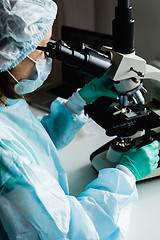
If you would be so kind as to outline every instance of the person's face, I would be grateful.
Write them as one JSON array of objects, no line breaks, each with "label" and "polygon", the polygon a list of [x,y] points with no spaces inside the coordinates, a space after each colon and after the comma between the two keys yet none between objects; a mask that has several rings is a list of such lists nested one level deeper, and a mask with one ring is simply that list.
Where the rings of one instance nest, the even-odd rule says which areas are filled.
[{"label": "person's face", "polygon": [[[14,68],[10,71],[16,78],[18,81],[23,79],[27,79],[30,75],[34,68],[35,64],[35,63],[31,61],[31,60],[26,57],[26,58],[22,61]],[[30,57],[35,60],[40,59],[45,59],[45,55],[43,51],[39,50],[36,49],[36,50],[29,54]],[[39,47],[40,46],[46,47],[48,42],[50,41],[52,34],[52,28],[51,28],[44,37],[43,40],[39,43]]]}]

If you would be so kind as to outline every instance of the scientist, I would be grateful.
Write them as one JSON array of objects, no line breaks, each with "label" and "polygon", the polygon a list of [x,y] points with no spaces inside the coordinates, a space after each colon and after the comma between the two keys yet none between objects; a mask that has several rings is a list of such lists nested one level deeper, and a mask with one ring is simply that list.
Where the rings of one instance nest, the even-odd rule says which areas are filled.
[{"label": "scientist", "polygon": [[0,239],[19,240],[59,240],[63,239],[80,240],[117,240],[124,239],[132,203],[137,198],[136,181],[146,176],[156,169],[158,160],[158,141],[140,148],[134,147],[123,156],[116,168],[102,170],[94,181],[87,185],[85,189],[77,198],[69,195],[68,186],[66,175],[58,155],[58,150],[68,144],[88,119],[83,113],[84,105],[92,102],[100,96],[118,97],[116,93],[112,90],[113,86],[105,75],[99,79],[95,79],[84,87],[72,95],[68,100],[57,98],[51,105],[51,113],[37,119],[31,112],[22,94],[34,91],[43,84],[51,70],[51,59],[45,58],[44,53],[36,49],[38,45],[45,46],[52,36],[51,28],[56,16],[57,6],[52,0],[0,0],[0,7],[0,129]]}]

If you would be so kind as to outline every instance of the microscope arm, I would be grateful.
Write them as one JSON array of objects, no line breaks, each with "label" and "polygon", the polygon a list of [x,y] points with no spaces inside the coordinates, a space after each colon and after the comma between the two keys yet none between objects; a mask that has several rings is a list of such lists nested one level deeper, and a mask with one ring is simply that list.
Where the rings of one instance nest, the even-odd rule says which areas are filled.
[{"label": "microscope arm", "polygon": [[[110,52],[111,56],[112,65],[107,72],[108,77],[112,79],[114,82],[119,81],[117,82],[124,80],[128,81],[128,79],[133,79],[134,77],[137,81],[145,79],[151,79],[156,81],[160,81],[160,70],[153,66],[146,63],[146,61],[142,58],[136,55],[135,52],[128,54],[124,54],[113,51],[110,47],[103,46],[102,49],[105,53],[105,51]],[[130,90],[123,86],[124,91]]]},{"label": "microscope arm", "polygon": [[105,52],[110,52],[111,57],[112,65],[107,72],[108,77],[112,79],[114,81],[119,81],[127,79],[136,78],[137,80],[141,77],[143,77],[143,76],[146,71],[146,61],[142,58],[136,55],[135,52],[134,52],[127,54],[120,53],[113,50],[112,49],[112,48],[105,46],[103,46],[101,50]]},{"label": "microscope arm", "polygon": [[152,82],[157,81],[155,82],[160,82],[160,70],[157,68],[151,65],[147,64],[146,65],[146,71],[144,77],[146,79],[150,79]]},{"label": "microscope arm", "polygon": [[131,95],[135,101],[136,98],[137,103],[140,104],[144,104],[145,102],[144,98],[141,94],[147,92],[145,88],[143,86],[143,80],[150,79],[154,87],[155,84],[159,84],[160,76],[160,70],[146,63],[146,61],[142,58],[138,56],[134,52],[127,54],[120,53],[115,51],[112,48],[104,46],[103,45],[102,50],[105,52],[110,52],[110,53],[112,64],[108,70],[107,71],[107,76],[111,79],[113,80],[115,88],[117,91],[119,95],[120,101],[120,106],[123,107],[127,107],[129,102],[128,99]]}]

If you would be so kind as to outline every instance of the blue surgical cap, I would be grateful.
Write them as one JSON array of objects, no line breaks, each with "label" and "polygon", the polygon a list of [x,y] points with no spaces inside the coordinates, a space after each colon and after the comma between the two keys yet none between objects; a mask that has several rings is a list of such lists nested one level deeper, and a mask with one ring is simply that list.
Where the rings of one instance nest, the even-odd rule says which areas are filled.
[{"label": "blue surgical cap", "polygon": [[12,68],[16,66],[20,62],[29,54],[36,49],[38,45],[52,26],[57,14],[57,5],[51,0],[0,0],[0,72],[3,72]]}]

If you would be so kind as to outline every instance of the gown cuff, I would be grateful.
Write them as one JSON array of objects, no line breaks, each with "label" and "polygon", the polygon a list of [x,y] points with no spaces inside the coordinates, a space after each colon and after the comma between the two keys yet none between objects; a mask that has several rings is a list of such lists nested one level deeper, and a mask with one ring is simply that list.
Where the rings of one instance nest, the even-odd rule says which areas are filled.
[{"label": "gown cuff", "polygon": [[136,182],[136,179],[132,172],[125,166],[123,165],[118,164],[116,167],[118,169],[122,171],[128,175],[128,176],[132,177],[132,180],[133,178]]},{"label": "gown cuff", "polygon": [[86,104],[85,100],[79,95],[78,90],[74,93],[73,93],[71,97],[69,97],[69,98],[65,104],[65,105],[71,112],[76,114],[79,115],[83,114],[84,112],[84,107]]}]

